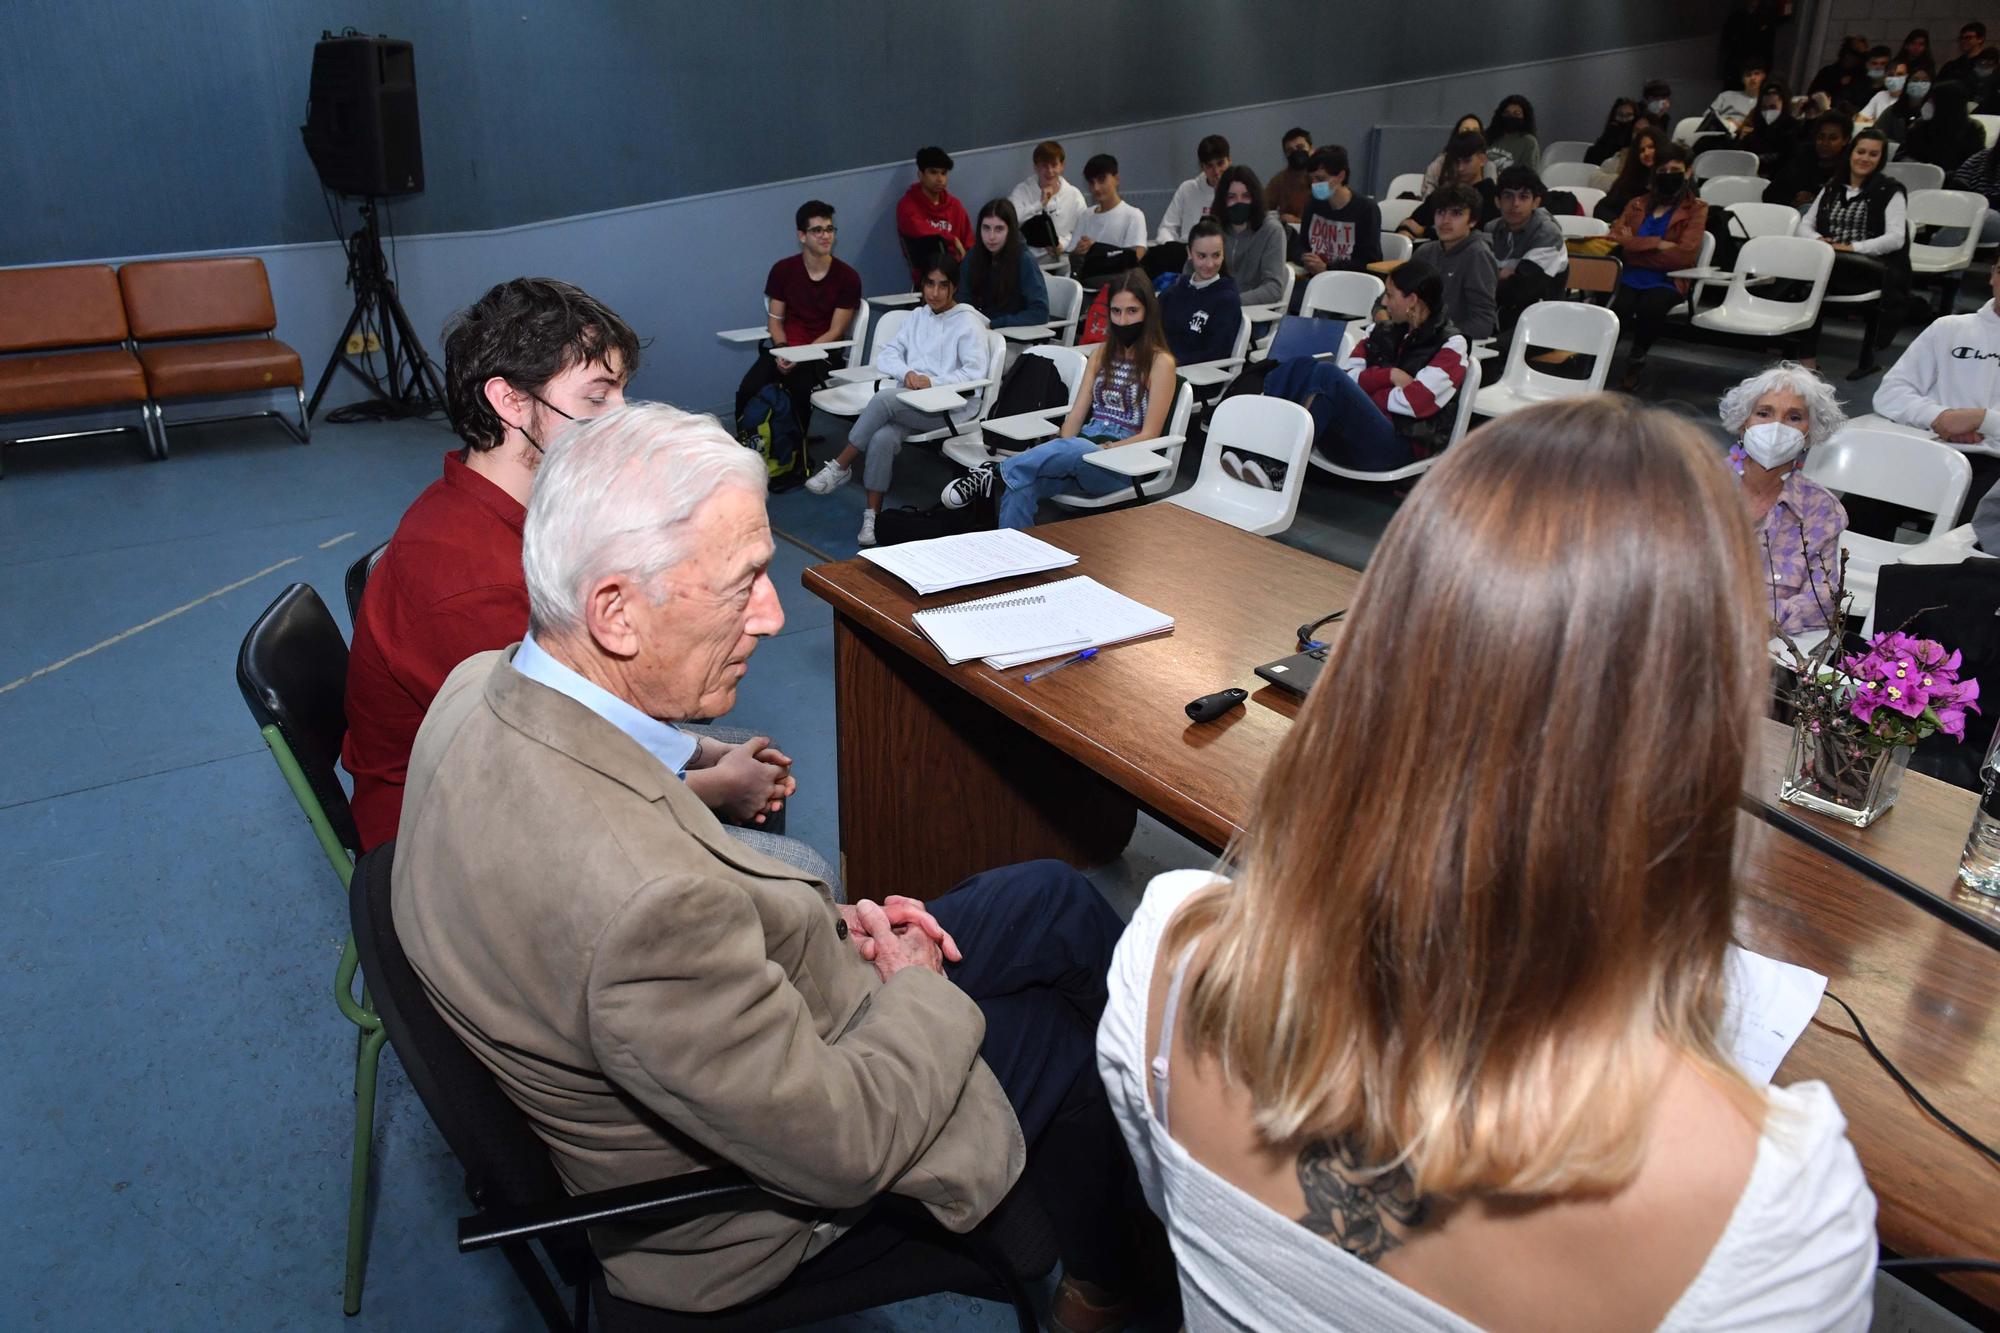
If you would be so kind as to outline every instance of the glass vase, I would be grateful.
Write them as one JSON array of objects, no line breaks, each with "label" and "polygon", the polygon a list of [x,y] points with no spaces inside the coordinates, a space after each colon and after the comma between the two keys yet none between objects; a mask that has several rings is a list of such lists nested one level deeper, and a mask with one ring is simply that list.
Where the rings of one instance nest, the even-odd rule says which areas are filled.
[{"label": "glass vase", "polygon": [[1899,794],[1911,751],[1910,746],[1873,747],[1846,735],[1809,732],[1803,722],[1794,727],[1788,767],[1778,795],[1784,801],[1864,828],[1893,806]]}]

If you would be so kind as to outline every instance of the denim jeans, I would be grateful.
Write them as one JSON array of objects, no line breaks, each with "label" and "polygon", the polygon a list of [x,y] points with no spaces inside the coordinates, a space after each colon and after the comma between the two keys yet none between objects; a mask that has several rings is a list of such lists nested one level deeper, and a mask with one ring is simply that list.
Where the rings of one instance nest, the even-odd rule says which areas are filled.
[{"label": "denim jeans", "polygon": [[1340,366],[1330,360],[1299,358],[1281,362],[1265,380],[1263,393],[1305,405],[1315,424],[1315,449],[1337,465],[1357,471],[1386,471],[1411,464],[1416,458],[1411,446],[1398,434],[1392,421]]},{"label": "denim jeans", "polygon": [[1000,476],[1005,488],[997,503],[999,526],[1016,529],[1033,527],[1040,502],[1047,497],[1075,491],[1091,497],[1108,495],[1130,486],[1128,480],[1120,474],[1086,464],[1082,457],[1103,447],[1088,439],[1073,437],[1047,441],[1001,462]]}]

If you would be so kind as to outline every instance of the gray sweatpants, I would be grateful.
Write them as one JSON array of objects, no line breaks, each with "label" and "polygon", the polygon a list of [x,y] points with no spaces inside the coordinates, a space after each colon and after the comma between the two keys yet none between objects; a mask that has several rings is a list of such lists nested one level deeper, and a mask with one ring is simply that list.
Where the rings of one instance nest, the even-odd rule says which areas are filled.
[{"label": "gray sweatpants", "polygon": [[869,492],[888,492],[895,460],[905,438],[943,428],[948,424],[945,416],[912,408],[899,399],[901,385],[892,385],[877,392],[860,414],[849,436],[849,443],[863,453],[863,486]]}]

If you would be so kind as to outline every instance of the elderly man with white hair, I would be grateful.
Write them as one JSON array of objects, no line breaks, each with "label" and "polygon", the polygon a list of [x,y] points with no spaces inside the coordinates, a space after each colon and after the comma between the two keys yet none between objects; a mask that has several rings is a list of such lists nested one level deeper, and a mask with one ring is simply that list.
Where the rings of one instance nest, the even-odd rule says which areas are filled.
[{"label": "elderly man with white hair", "polygon": [[1827,627],[1833,607],[1833,584],[1840,565],[1839,541],[1848,519],[1839,499],[1802,472],[1805,452],[1835,434],[1847,420],[1832,387],[1813,370],[1787,360],[1767,369],[1724,394],[1718,410],[1723,426],[1737,441],[1729,456],[1742,481],[1744,500],[1759,528],[1774,632],[1792,634]]},{"label": "elderly man with white hair", "polygon": [[731,1164],[795,1206],[712,1216],[669,1228],[627,1223],[591,1229],[613,1293],[649,1305],[705,1312],[895,1259],[912,1232],[902,1211],[867,1207],[885,1192],[920,1201],[944,1226],[963,1231],[985,1219],[1032,1163],[1037,1198],[1052,1220],[1068,1271],[1054,1314],[1066,1327],[1101,1328],[1125,1313],[1135,1183],[1095,1072],[1092,1042],[1120,920],[1075,870],[1047,861],[986,872],[933,901],[836,904],[825,882],[735,840],[664,763],[659,747],[672,721],[727,713],[759,641],[782,628],[761,462],[710,418],[638,403],[577,426],[551,446],[527,513],[523,551],[531,621],[520,645],[467,659],[447,679],[416,738],[393,869],[395,928],[441,1013],[536,1126],[569,1189],[586,1192]]}]

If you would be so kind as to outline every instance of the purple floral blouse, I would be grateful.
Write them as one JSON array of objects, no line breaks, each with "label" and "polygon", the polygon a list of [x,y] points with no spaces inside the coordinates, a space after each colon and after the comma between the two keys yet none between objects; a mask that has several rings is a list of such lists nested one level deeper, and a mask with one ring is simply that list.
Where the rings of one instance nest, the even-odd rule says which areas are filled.
[{"label": "purple floral blouse", "polygon": [[[1791,634],[1827,627],[1833,603],[1833,585],[1840,566],[1839,539],[1848,522],[1845,510],[1833,493],[1810,479],[1796,466],[1785,477],[1778,495],[1757,534],[1764,552],[1771,613],[1776,632]],[[1740,444],[1731,450],[1730,462],[1740,477],[1747,457]]]}]

